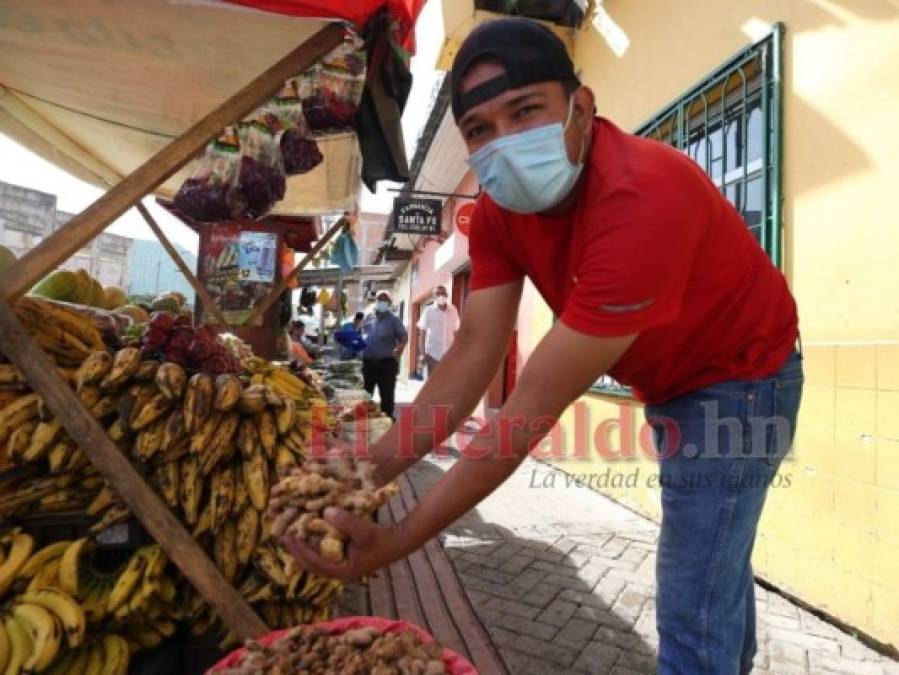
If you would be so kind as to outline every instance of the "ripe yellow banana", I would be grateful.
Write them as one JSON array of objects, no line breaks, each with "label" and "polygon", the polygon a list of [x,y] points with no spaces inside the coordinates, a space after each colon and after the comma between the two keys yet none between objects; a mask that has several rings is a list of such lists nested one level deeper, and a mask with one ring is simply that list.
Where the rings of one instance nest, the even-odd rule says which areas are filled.
[{"label": "ripe yellow banana", "polygon": [[205,419],[198,429],[191,435],[191,452],[198,454],[205,454],[218,427],[225,415],[221,413],[213,413]]},{"label": "ripe yellow banana", "polygon": [[158,485],[160,493],[167,505],[174,510],[178,508],[179,504],[178,494],[180,473],[179,468],[179,463],[176,459],[158,465],[155,469],[156,484]]},{"label": "ripe yellow banana", "polygon": [[86,538],[81,538],[71,543],[66,549],[61,559],[58,575],[60,589],[76,599],[82,599],[85,589],[79,585],[84,571],[84,565],[88,563],[85,559],[86,555],[94,546],[93,540]]},{"label": "ripe yellow banana", "polygon": [[68,541],[59,541],[48,545],[37,551],[32,554],[21,568],[16,576],[20,579],[30,579],[43,569],[46,564],[52,560],[62,557],[66,550],[72,542]]},{"label": "ripe yellow banana", "polygon": [[30,420],[18,426],[11,431],[6,442],[6,449],[8,458],[17,463],[21,461],[21,458],[28,449],[31,443],[31,439],[38,424],[36,420]]},{"label": "ripe yellow banana", "polygon": [[31,654],[33,647],[28,629],[14,616],[10,614],[3,617],[3,628],[8,638],[10,646],[8,660],[5,671],[6,675],[17,675],[22,672],[22,667]]},{"label": "ripe yellow banana", "polygon": [[48,668],[58,654],[62,638],[61,628],[54,615],[42,606],[26,602],[17,602],[13,606],[11,611],[16,620],[28,631],[32,646],[31,652],[22,665],[23,672],[40,672]]},{"label": "ripe yellow banana", "polygon": [[173,447],[175,443],[185,437],[186,433],[184,413],[182,407],[176,407],[168,416],[165,421],[164,430],[160,450],[164,453]]},{"label": "ripe yellow banana", "polygon": [[241,416],[235,410],[224,414],[201,458],[201,473],[207,475],[222,461],[230,458],[235,453],[234,440]]},{"label": "ripe yellow banana", "polygon": [[80,392],[85,385],[91,385],[99,383],[109,372],[112,368],[113,364],[113,357],[108,351],[103,350],[92,352],[81,364],[76,373],[75,378],[76,390]]},{"label": "ripe yellow banana", "polygon": [[128,508],[123,504],[116,504],[110,508],[103,514],[102,518],[90,527],[89,531],[93,533],[99,533],[115,525],[126,522],[133,516]]},{"label": "ripe yellow banana", "polygon": [[107,394],[101,398],[90,408],[90,412],[93,417],[98,420],[102,420],[116,412],[118,405],[118,397],[111,394]]},{"label": "ripe yellow banana", "polygon": [[158,361],[152,360],[141,361],[141,362],[133,377],[136,382],[149,382],[154,381],[159,365]]},{"label": "ripe yellow banana", "polygon": [[269,469],[266,459],[263,457],[261,448],[257,446],[254,452],[241,463],[243,478],[251,504],[257,511],[264,511],[267,506],[270,486]]},{"label": "ripe yellow banana", "polygon": [[62,557],[46,562],[39,572],[32,577],[27,586],[27,591],[33,591],[49,587],[57,587],[59,583],[58,580],[58,573]]},{"label": "ripe yellow banana", "polygon": [[104,486],[98,493],[85,510],[88,516],[96,516],[105,511],[119,501],[117,494],[108,486]]},{"label": "ripe yellow banana", "polygon": [[67,645],[71,648],[77,647],[83,642],[86,628],[86,619],[82,608],[71,596],[56,588],[51,587],[25,592],[17,598],[17,602],[28,603],[39,606],[52,613],[59,620],[66,638]]},{"label": "ripe yellow banana", "polygon": [[77,395],[82,404],[89,410],[101,400],[103,394],[98,386],[91,384],[83,386]]},{"label": "ripe yellow banana", "polygon": [[104,652],[102,642],[98,641],[89,645],[87,659],[84,672],[85,675],[103,675],[104,667]]},{"label": "ripe yellow banana", "polygon": [[160,392],[152,396],[140,410],[130,425],[132,430],[138,431],[146,428],[158,420],[168,411],[173,402]]},{"label": "ripe yellow banana", "polygon": [[6,668],[10,659],[12,646],[8,635],[4,626],[4,622],[0,619],[0,672],[7,673]]},{"label": "ripe yellow banana", "polygon": [[142,462],[149,462],[160,449],[164,433],[165,425],[165,420],[161,419],[157,419],[156,421],[139,432],[135,440],[133,451],[134,455]]},{"label": "ripe yellow banana", "polygon": [[5,442],[8,437],[13,430],[29,420],[37,416],[39,402],[39,398],[38,394],[32,393],[21,396],[4,407],[0,412],[0,442]]},{"label": "ripe yellow banana", "polygon": [[294,401],[289,399],[284,399],[284,404],[276,410],[275,416],[278,433],[281,435],[285,435],[289,433],[293,427],[294,423],[296,410]]},{"label": "ripe yellow banana", "polygon": [[189,525],[196,524],[199,513],[199,505],[203,489],[203,482],[199,470],[199,456],[190,454],[180,459],[179,499],[185,518],[185,522]]},{"label": "ripe yellow banana", "polygon": [[252,558],[255,568],[270,582],[279,588],[284,588],[287,584],[287,579],[280,560],[274,550],[267,546],[257,548]]},{"label": "ripe yellow banana", "polygon": [[175,401],[179,400],[183,397],[185,389],[187,385],[187,378],[184,370],[179,364],[167,362],[160,365],[156,373],[155,382],[160,391],[169,399]]},{"label": "ripe yellow banana", "polygon": [[245,388],[241,395],[240,408],[241,412],[247,415],[256,415],[262,412],[266,407],[266,385],[255,384]]},{"label": "ripe yellow banana", "polygon": [[208,418],[212,411],[212,407],[215,395],[215,384],[211,376],[205,373],[196,373],[188,382],[184,399],[185,427],[189,434],[199,430],[204,421]]},{"label": "ripe yellow banana", "polygon": [[277,443],[275,454],[275,467],[276,473],[280,478],[288,475],[291,469],[297,466],[297,461],[293,452],[283,443]]},{"label": "ripe yellow banana", "polygon": [[103,675],[127,675],[128,671],[128,667],[131,660],[131,651],[128,647],[128,642],[120,635],[113,633],[106,633],[103,637],[102,641],[103,653]]},{"label": "ripe yellow banana", "polygon": [[103,391],[108,390],[125,383],[133,377],[138,370],[141,364],[141,356],[139,348],[127,347],[118,351],[114,357],[112,366],[108,374],[101,380],[100,386]]},{"label": "ripe yellow banana", "polygon": [[199,515],[194,529],[191,534],[195,538],[199,538],[204,534],[211,531],[213,519],[213,503],[212,499],[207,499],[205,506]]},{"label": "ripe yellow banana", "polygon": [[0,566],[0,595],[1,597],[12,584],[21,568],[25,565],[34,548],[34,537],[20,531],[13,531],[3,539],[9,539],[9,547],[6,552],[5,558]]},{"label": "ripe yellow banana", "polygon": [[260,442],[265,451],[268,456],[273,459],[278,437],[278,429],[275,417],[271,410],[266,409],[256,416],[257,427],[259,435]]},{"label": "ripe yellow banana", "polygon": [[233,582],[236,576],[238,565],[238,561],[236,551],[236,534],[235,525],[233,520],[229,520],[223,524],[223,526],[220,531],[215,534],[213,549],[216,563],[223,575],[229,582]]},{"label": "ripe yellow banana", "polygon": [[259,541],[261,513],[250,505],[243,510],[238,519],[236,525],[236,539],[235,546],[238,563],[242,567],[248,564]]},{"label": "ripe yellow banana", "polygon": [[48,453],[48,461],[49,471],[52,476],[63,471],[77,447],[74,441],[67,437],[55,443]]},{"label": "ripe yellow banana", "polygon": [[29,446],[21,457],[21,461],[27,464],[36,462],[44,458],[52,446],[57,442],[64,432],[60,421],[55,418],[48,422],[40,422],[36,427],[31,437]]},{"label": "ripe yellow banana", "polygon": [[246,417],[240,420],[237,437],[237,444],[243,458],[249,457],[252,452],[254,452],[259,443],[259,437],[257,425],[253,418]]},{"label": "ripe yellow banana", "polygon": [[216,390],[213,405],[214,409],[220,412],[227,412],[235,408],[241,400],[243,389],[241,382],[234,374],[221,374],[216,378],[215,385]]},{"label": "ripe yellow banana", "polygon": [[235,473],[232,467],[226,466],[218,469],[213,473],[210,482],[210,497],[212,504],[212,532],[214,533],[229,520],[232,511],[235,493]]},{"label": "ripe yellow banana", "polygon": [[119,574],[108,600],[107,607],[107,612],[114,612],[126,602],[142,578],[143,572],[147,562],[145,556],[138,551],[128,560],[123,569]]},{"label": "ripe yellow banana", "polygon": [[243,478],[243,472],[241,467],[235,467],[235,491],[231,514],[234,517],[238,517],[249,504],[249,496],[246,484]]}]

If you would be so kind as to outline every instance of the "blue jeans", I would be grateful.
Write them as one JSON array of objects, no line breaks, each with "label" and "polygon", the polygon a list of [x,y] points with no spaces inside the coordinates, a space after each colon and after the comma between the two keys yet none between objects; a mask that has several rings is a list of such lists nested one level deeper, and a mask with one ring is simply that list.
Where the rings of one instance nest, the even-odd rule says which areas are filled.
[{"label": "blue jeans", "polygon": [[647,406],[646,412],[660,457],[660,480],[662,487],[662,521],[657,560],[657,623],[659,635],[658,675],[733,675],[749,673],[756,650],[756,624],[753,574],[750,561],[757,528],[769,486],[792,443],[803,384],[802,357],[794,352],[775,376],[759,380],[725,382],[692,392],[662,405]]}]

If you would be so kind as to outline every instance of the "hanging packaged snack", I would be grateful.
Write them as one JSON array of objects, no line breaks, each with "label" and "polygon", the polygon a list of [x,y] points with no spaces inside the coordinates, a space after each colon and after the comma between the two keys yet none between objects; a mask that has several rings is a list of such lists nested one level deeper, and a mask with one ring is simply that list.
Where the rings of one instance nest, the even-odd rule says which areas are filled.
[{"label": "hanging packaged snack", "polygon": [[270,104],[284,127],[284,131],[280,138],[280,146],[285,174],[289,176],[307,173],[323,162],[323,156],[316,141],[309,137],[309,130],[303,112],[303,107],[298,91],[298,77],[286,82],[280,93],[274,97]]},{"label": "hanging packaged snack", "polygon": [[269,106],[264,106],[256,111],[252,117],[239,123],[238,128],[240,147],[240,157],[238,177],[238,186],[246,202],[245,216],[256,219],[265,215],[285,196],[286,184],[278,141],[278,135],[284,131],[279,119]]},{"label": "hanging packaged snack", "polygon": [[223,221],[239,217],[246,210],[246,202],[242,193],[238,188],[238,176],[240,156],[240,148],[237,132],[230,126],[225,129],[220,137],[208,145],[198,162],[193,174],[183,183],[174,200],[174,205],[181,213],[198,222],[207,223]]},{"label": "hanging packaged snack", "polygon": [[361,100],[365,85],[366,56],[363,42],[354,36],[348,35],[347,39],[321,60],[320,67],[309,74],[302,84],[300,95],[303,104],[304,114],[311,130],[315,132],[338,132],[352,128]]}]

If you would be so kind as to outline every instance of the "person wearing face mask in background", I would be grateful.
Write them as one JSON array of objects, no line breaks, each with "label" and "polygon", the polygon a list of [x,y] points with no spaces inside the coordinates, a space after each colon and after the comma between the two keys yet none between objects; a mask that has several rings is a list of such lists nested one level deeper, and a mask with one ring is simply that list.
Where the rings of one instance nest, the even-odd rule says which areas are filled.
[{"label": "person wearing face mask in background", "polygon": [[303,545],[290,545],[307,569],[332,577],[356,578],[411,553],[478,504],[506,480],[564,410],[605,373],[628,386],[645,407],[659,455],[662,513],[657,565],[658,672],[662,675],[733,675],[750,672],[756,647],[754,587],[750,557],[769,483],[792,442],[803,383],[796,305],[784,278],[753,237],[742,218],[695,161],[667,145],[630,135],[596,114],[593,92],[580,84],[563,43],[547,28],[523,18],[502,18],[476,27],[460,47],[451,71],[452,112],[471,156],[469,161],[483,187],[470,228],[471,290],[456,340],[409,410],[413,429],[434,429],[437,411],[449,411],[445,426],[432,434],[403,434],[395,426],[369,448],[379,482],[388,482],[434,449],[471,414],[504,358],[514,326],[525,277],[531,280],[558,318],[534,348],[502,408],[405,519],[394,525],[366,523],[340,511],[328,518],[352,539],[345,563],[329,562]]},{"label": "person wearing face mask in background", "polygon": [[433,291],[434,303],[426,307],[422,313],[417,326],[424,333],[424,357],[427,368],[428,378],[432,375],[437,364],[452,344],[455,333],[459,326],[459,316],[455,306],[449,303],[448,294],[445,286],[439,285]]},{"label": "person wearing face mask in background", "polygon": [[366,345],[362,353],[363,365],[362,369],[365,390],[371,395],[378,389],[381,410],[392,419],[394,412],[394,402],[396,383],[399,370],[399,361],[408,339],[408,334],[401,320],[390,311],[391,303],[390,295],[385,291],[380,291],[377,295],[373,313],[364,318],[362,325],[362,335]]}]

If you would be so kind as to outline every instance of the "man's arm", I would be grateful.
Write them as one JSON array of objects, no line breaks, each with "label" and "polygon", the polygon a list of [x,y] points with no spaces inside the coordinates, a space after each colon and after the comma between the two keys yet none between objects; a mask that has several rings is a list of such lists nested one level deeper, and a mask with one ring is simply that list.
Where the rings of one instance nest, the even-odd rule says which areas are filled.
[{"label": "man's arm", "polygon": [[[521,297],[522,282],[516,282],[474,291],[467,300],[465,316],[452,347],[444,356],[434,374],[429,378],[417,397],[410,412],[404,410],[404,415],[411,415],[411,419],[403,418],[402,423],[394,426],[369,449],[377,468],[377,477],[382,484],[388,482],[437,446],[471,414],[496,372],[507,350]],[[438,410],[445,411],[445,427],[434,432],[414,435],[400,433],[402,428],[432,429],[439,418]]]},{"label": "man's arm", "polygon": [[594,337],[579,333],[558,322],[541,342],[530,358],[513,393],[490,425],[490,435],[474,440],[463,453],[463,457],[452,468],[428,493],[400,525],[400,533],[397,538],[403,548],[402,555],[415,550],[467,512],[490,494],[513,473],[537,441],[550,430],[549,420],[557,420],[568,405],[580,395],[600,376],[608,371],[635,341],[636,335],[610,338]]},{"label": "man's arm", "polygon": [[[608,371],[634,342],[636,335],[611,338],[592,337],[577,332],[558,322],[542,341],[531,357],[515,390],[490,426],[490,436],[475,439],[463,452],[463,456],[441,480],[431,489],[403,521],[395,525],[374,524],[337,509],[327,509],[324,517],[349,537],[348,559],[341,563],[330,561],[301,541],[288,537],[283,543],[310,571],[333,578],[354,579],[378,569],[413,552],[479,503],[511,475],[537,441],[544,436],[566,407],[601,375]],[[460,395],[460,391],[435,387],[424,399],[442,392]],[[381,464],[380,469],[402,470],[399,464]],[[454,371],[441,367],[435,371],[435,378]],[[462,333],[468,320],[467,310]],[[444,375],[450,382],[454,376]],[[418,409],[422,408],[420,395]]]}]

